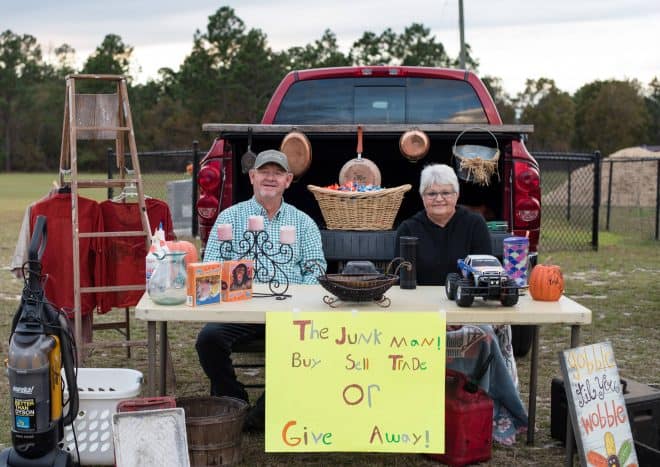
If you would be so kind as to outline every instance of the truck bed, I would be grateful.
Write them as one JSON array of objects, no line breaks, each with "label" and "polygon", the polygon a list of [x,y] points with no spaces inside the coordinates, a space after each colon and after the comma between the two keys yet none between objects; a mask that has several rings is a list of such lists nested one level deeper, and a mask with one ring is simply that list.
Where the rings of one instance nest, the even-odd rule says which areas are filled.
[{"label": "truck bed", "polygon": [[[362,126],[364,132],[362,157],[367,158],[378,166],[382,175],[382,186],[388,188],[410,183],[413,187],[405,196],[395,222],[394,229],[403,220],[423,208],[418,192],[420,171],[429,163],[453,164],[453,146],[463,130],[473,130],[460,137],[459,144],[480,144],[492,147],[496,144],[492,135],[496,136],[501,153],[499,160],[499,174],[503,174],[505,161],[510,159],[510,141],[522,138],[533,130],[533,125],[485,125],[478,127],[466,124],[392,125],[375,124]],[[255,153],[267,149],[279,148],[283,137],[292,130],[303,132],[309,139],[312,149],[312,161],[309,170],[293,183],[285,193],[285,200],[306,212],[324,229],[324,222],[321,212],[307,185],[326,186],[337,182],[340,170],[345,163],[356,157],[357,125],[298,125],[207,123],[202,128],[220,136],[232,146],[234,167],[240,167],[240,158],[247,149],[248,132],[252,133],[252,149]],[[504,180],[493,175],[490,186],[482,186],[461,180],[459,203],[482,213],[487,220],[504,220]],[[398,147],[400,135],[414,128],[425,131],[430,138],[430,149],[428,155],[418,162],[411,162],[402,155]],[[247,176],[236,169],[233,174],[233,200],[238,201],[248,199],[253,193]]]}]

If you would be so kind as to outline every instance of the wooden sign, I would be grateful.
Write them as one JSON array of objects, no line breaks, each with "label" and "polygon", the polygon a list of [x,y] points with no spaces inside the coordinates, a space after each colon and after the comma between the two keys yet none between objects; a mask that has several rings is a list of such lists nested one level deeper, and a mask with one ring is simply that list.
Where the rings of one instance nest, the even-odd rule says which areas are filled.
[{"label": "wooden sign", "polygon": [[611,342],[604,342],[592,345],[564,350],[560,355],[560,363],[565,383],[568,405],[582,466],[602,467],[615,466],[625,467],[638,465],[634,444],[622,388]]},{"label": "wooden sign", "polygon": [[444,392],[445,388],[446,318],[444,313],[401,313],[391,312],[324,312],[266,313],[266,415],[265,450],[269,452],[294,452],[335,451],[432,453],[444,452]]}]

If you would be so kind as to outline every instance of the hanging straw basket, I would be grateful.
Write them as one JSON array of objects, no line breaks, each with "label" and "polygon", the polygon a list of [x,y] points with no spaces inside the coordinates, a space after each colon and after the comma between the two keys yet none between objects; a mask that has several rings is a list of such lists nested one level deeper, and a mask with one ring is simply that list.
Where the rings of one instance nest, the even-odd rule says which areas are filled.
[{"label": "hanging straw basket", "polygon": [[325,221],[327,229],[332,230],[387,230],[391,229],[401,204],[404,194],[413,187],[409,184],[397,187],[368,192],[357,192],[333,190],[312,185],[307,186],[317,200]]},{"label": "hanging straw basket", "polygon": [[[465,181],[472,182],[484,186],[488,186],[493,175],[498,174],[497,170],[500,153],[498,142],[494,134],[488,130],[477,127],[469,128],[460,133],[456,139],[453,148],[454,161],[455,169],[459,178]],[[458,141],[464,133],[473,130],[482,130],[487,132],[494,138],[496,148],[478,145],[458,145]]]}]

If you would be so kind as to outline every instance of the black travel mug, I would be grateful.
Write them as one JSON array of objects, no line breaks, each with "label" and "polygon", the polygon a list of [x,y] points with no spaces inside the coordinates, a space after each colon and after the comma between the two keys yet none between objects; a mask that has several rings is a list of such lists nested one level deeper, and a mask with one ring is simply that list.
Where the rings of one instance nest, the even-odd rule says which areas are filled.
[{"label": "black travel mug", "polygon": [[418,237],[410,237],[402,236],[400,239],[400,255],[403,259],[411,264],[410,268],[406,267],[406,265],[402,265],[400,269],[400,289],[416,289],[416,258]]}]

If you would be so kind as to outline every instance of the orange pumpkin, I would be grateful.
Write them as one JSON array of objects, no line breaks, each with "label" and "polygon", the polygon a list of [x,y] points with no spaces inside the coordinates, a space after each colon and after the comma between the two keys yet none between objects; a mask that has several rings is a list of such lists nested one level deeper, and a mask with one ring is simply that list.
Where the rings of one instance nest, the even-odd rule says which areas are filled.
[{"label": "orange pumpkin", "polygon": [[184,259],[185,264],[193,263],[198,261],[198,254],[197,249],[193,243],[186,241],[167,241],[166,245],[169,251],[178,251],[187,253]]},{"label": "orange pumpkin", "polygon": [[534,267],[530,275],[529,284],[529,292],[534,300],[545,301],[558,301],[564,290],[564,279],[560,267],[556,265],[549,265],[539,264]]}]

